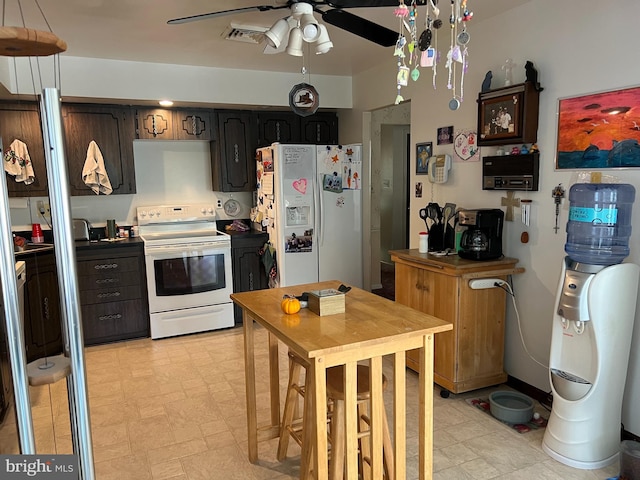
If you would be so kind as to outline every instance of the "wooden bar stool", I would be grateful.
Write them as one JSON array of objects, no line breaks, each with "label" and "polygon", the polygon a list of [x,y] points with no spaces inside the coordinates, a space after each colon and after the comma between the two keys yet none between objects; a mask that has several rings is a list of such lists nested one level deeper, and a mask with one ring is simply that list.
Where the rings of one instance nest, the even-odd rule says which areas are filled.
[{"label": "wooden bar stool", "polygon": [[[299,400],[299,396],[303,398],[308,387],[306,371],[309,364],[304,359],[289,350],[289,377],[284,409],[281,425],[277,454],[278,461],[283,461],[286,457],[290,436],[302,447],[303,437],[303,426],[302,417],[295,414],[298,410]],[[305,384],[300,384],[300,376],[304,368],[305,374]]]},{"label": "wooden bar stool", "polygon": [[[289,350],[289,377],[284,409],[281,425],[277,454],[278,461],[283,461],[286,457],[290,436],[301,446],[306,440],[302,416],[296,414],[299,406],[299,397],[303,398],[309,387],[306,372],[309,365],[304,359]],[[344,366],[337,366],[327,369],[327,383],[328,417],[331,449],[330,478],[334,480],[343,479],[345,451],[344,394],[343,388]],[[367,472],[370,468],[370,450],[369,443],[370,423],[367,410],[370,397],[369,366],[357,365],[357,403],[359,424],[360,466],[362,478],[370,478]],[[386,414],[383,410],[383,460],[386,480],[393,480],[393,452]],[[301,471],[308,472],[309,467],[302,458]],[[304,384],[300,384],[300,377],[304,368],[305,374]],[[387,385],[387,377],[383,375],[383,391]]]},{"label": "wooden bar stool", "polygon": [[[333,402],[333,415],[331,429],[332,453],[329,472],[331,480],[338,480],[344,478],[345,440],[344,407],[344,366],[338,366],[327,369],[327,398]],[[358,435],[360,447],[360,472],[363,478],[370,478],[370,422],[367,409],[371,393],[369,375],[369,367],[364,365],[357,365],[357,383]],[[386,480],[393,480],[394,464],[393,452],[386,413],[383,409],[383,461]],[[387,381],[386,376],[383,375],[383,390],[387,387]]]}]

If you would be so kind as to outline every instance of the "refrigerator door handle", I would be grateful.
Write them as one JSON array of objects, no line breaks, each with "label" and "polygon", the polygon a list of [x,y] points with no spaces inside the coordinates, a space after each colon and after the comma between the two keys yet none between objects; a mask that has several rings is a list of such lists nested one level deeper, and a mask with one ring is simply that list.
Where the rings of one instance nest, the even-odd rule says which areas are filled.
[{"label": "refrigerator door handle", "polygon": [[314,190],[314,201],[316,208],[316,212],[317,217],[316,219],[317,231],[316,233],[319,246],[324,243],[324,230],[323,205],[322,184],[322,180],[323,174],[318,173],[317,177],[317,184]]}]

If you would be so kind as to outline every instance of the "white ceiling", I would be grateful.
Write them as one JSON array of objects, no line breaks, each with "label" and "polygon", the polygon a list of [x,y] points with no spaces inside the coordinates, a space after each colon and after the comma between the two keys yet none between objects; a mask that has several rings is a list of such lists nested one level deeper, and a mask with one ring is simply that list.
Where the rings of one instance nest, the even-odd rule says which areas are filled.
[{"label": "white ceiling", "polygon": [[[18,9],[18,0],[3,0],[6,11],[4,25],[24,26],[44,30],[49,30],[37,6],[39,4],[53,32],[65,41],[69,47],[64,55],[145,62],[289,72],[301,71],[304,59],[283,53],[272,55],[263,54],[264,44],[254,44],[225,40],[222,35],[232,22],[258,26],[269,27],[279,18],[287,16],[289,10],[241,13],[179,25],[166,25],[169,19],[241,7],[282,4],[283,0],[41,0],[21,0],[24,24]],[[385,48],[327,24],[334,48],[326,55],[315,55],[312,49],[303,56],[310,73],[348,76],[365,70],[377,62],[388,60],[393,53],[393,48]],[[468,27],[473,39],[473,24],[532,0],[468,0],[469,9],[475,13]],[[395,30],[399,23],[391,7],[349,9],[353,13]],[[419,7],[418,16],[419,32],[423,27],[425,7]],[[450,2],[442,0],[443,10],[448,10]],[[448,14],[443,12],[440,17],[446,21]]]}]

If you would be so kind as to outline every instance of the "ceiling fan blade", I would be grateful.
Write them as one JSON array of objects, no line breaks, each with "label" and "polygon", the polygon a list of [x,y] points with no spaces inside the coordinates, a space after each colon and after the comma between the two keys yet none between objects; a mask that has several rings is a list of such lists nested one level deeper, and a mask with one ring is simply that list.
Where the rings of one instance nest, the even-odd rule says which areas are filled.
[{"label": "ceiling fan blade", "polygon": [[287,4],[279,6],[265,5],[260,6],[248,7],[234,9],[208,13],[190,16],[172,19],[168,20],[167,23],[171,25],[178,24],[182,24],[202,20],[218,17],[251,11],[266,11],[289,8]]},{"label": "ceiling fan blade", "polygon": [[398,33],[385,27],[340,9],[332,9],[322,13],[322,19],[327,23],[350,32],[384,47],[389,47],[396,44],[398,37]]},{"label": "ceiling fan blade", "polygon": [[[399,3],[399,0],[327,0],[325,3],[330,6],[336,8],[360,8],[383,7],[398,7]],[[424,0],[417,0],[417,4],[424,3]]]}]

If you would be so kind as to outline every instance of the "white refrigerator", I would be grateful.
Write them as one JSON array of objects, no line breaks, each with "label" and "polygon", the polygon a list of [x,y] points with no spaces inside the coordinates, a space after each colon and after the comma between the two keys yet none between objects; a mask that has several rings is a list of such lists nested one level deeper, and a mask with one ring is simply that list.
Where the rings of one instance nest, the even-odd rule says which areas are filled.
[{"label": "white refrigerator", "polygon": [[362,287],[362,207],[361,182],[362,162],[360,145],[299,145],[276,143],[257,150],[257,180],[256,217],[267,229],[271,245],[275,250],[277,276],[275,283],[281,287],[327,280],[338,280],[349,286]]}]

